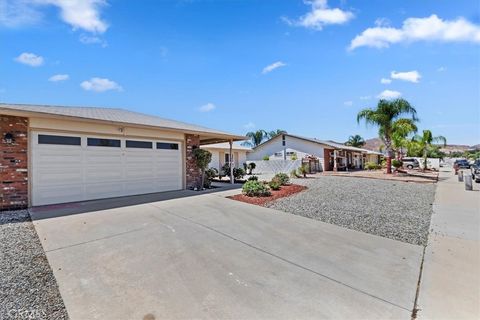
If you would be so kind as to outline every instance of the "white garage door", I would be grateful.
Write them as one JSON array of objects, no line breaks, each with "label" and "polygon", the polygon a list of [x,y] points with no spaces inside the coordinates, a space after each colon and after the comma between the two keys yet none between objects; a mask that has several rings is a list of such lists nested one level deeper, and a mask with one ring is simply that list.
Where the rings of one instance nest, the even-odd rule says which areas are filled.
[{"label": "white garage door", "polygon": [[63,133],[34,132],[32,136],[32,205],[36,206],[41,205],[79,201],[182,189],[183,169],[181,152],[183,148],[179,142],[130,138],[99,137],[94,135],[78,135]]}]

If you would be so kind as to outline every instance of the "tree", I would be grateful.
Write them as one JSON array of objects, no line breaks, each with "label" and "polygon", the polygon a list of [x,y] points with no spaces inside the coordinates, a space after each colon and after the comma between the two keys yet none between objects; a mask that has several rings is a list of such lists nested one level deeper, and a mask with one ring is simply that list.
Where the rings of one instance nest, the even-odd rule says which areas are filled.
[{"label": "tree", "polygon": [[249,132],[245,135],[249,138],[249,141],[245,141],[242,145],[248,146],[251,147],[255,147],[262,143],[267,137],[268,139],[268,133],[264,130],[258,130],[254,132]]},{"label": "tree", "polygon": [[270,139],[271,139],[277,136],[278,135],[288,133],[284,130],[280,129],[276,129],[276,130],[271,131],[267,133],[267,138]]},{"label": "tree", "polygon": [[196,161],[196,165],[201,169],[201,184],[200,189],[203,189],[204,185],[204,183],[205,171],[211,161],[212,155],[209,151],[204,149],[196,148],[197,149],[193,150],[193,155]]},{"label": "tree", "polygon": [[[392,173],[391,167],[392,153],[392,138],[396,129],[402,126],[406,126],[408,124],[413,126],[418,119],[416,115],[417,114],[415,108],[407,101],[403,99],[387,100],[381,99],[378,103],[375,109],[368,108],[360,111],[357,116],[357,120],[358,124],[361,120],[365,120],[366,124],[376,125],[379,129],[379,138],[383,141],[387,155],[387,175]],[[412,118],[401,118],[402,115],[410,115]]]},{"label": "tree", "polygon": [[413,141],[417,144],[418,148],[421,150],[424,164],[423,165],[423,169],[424,171],[427,167],[427,163],[428,153],[432,148],[432,143],[435,142],[441,142],[443,146],[447,146],[446,145],[447,142],[445,137],[441,136],[433,136],[431,131],[429,130],[423,130],[423,131],[422,135],[415,135],[412,140]]},{"label": "tree", "polygon": [[364,145],[365,145],[365,141],[361,136],[357,134],[358,135],[350,136],[347,142],[345,142],[345,145],[349,146],[358,147],[360,148],[361,147]]},{"label": "tree", "polygon": [[400,122],[395,123],[393,130],[392,137],[392,149],[397,153],[397,157],[400,161],[406,148],[408,148],[409,140],[406,138],[412,133],[416,133],[418,129],[415,124],[408,121],[407,122],[403,121],[398,121]]}]

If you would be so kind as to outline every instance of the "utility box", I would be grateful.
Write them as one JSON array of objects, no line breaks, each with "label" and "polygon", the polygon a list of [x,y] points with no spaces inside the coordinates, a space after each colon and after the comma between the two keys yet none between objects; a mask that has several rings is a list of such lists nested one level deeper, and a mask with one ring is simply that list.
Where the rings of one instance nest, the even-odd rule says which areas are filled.
[{"label": "utility box", "polygon": [[459,171],[458,174],[458,180],[459,182],[463,182],[464,181],[463,172],[464,171]]},{"label": "utility box", "polygon": [[471,191],[472,190],[473,190],[472,176],[470,175],[466,175],[465,178],[465,190]]}]

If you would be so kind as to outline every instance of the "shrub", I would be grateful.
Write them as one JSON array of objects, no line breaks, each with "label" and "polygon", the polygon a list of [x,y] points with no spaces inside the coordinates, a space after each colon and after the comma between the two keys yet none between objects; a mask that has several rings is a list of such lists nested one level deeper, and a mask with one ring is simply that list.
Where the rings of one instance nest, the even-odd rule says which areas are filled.
[{"label": "shrub", "polygon": [[298,170],[299,175],[302,175],[305,179],[308,172],[308,168],[307,165],[303,164],[301,164],[303,165],[299,167]]},{"label": "shrub", "polygon": [[258,181],[258,176],[253,175],[249,177],[247,181]]},{"label": "shrub", "polygon": [[291,160],[297,160],[298,158],[296,153],[293,153],[291,157]]},{"label": "shrub", "polygon": [[299,176],[296,169],[292,170],[290,173],[290,177],[293,178],[298,178]]},{"label": "shrub", "polygon": [[280,189],[282,184],[280,179],[275,177],[269,182],[269,187],[273,190],[278,190]]},{"label": "shrub", "polygon": [[290,180],[288,175],[284,173],[278,173],[274,176],[274,180],[275,178],[278,179],[280,181],[281,185],[285,185],[289,183],[289,179]]},{"label": "shrub", "polygon": [[269,160],[269,156],[265,156],[264,155],[263,160],[268,161]]},{"label": "shrub", "polygon": [[403,162],[399,160],[395,159],[393,159],[392,162],[393,167],[395,167],[397,169],[403,166]]},{"label": "shrub", "polygon": [[233,172],[234,179],[239,180],[237,179],[242,179],[245,175],[245,171],[241,168],[235,168],[234,167]]},{"label": "shrub", "polygon": [[210,168],[205,171],[205,178],[206,178],[204,182],[204,187],[206,188],[210,188],[211,186],[212,179],[218,176],[218,170],[215,168]]},{"label": "shrub", "polygon": [[248,167],[249,176],[250,175],[251,175],[253,171],[256,167],[256,164],[254,162],[250,162],[252,163],[249,163],[247,167]]},{"label": "shrub", "polygon": [[202,189],[205,183],[205,171],[208,165],[211,161],[212,155],[210,151],[203,149],[197,148],[193,150],[193,155],[195,159],[196,163],[196,164],[201,170],[202,175],[201,176],[201,183],[200,185]]},{"label": "shrub", "polygon": [[258,181],[248,181],[243,185],[242,190],[243,194],[250,197],[257,197],[268,196],[271,194],[269,190],[268,186]]},{"label": "shrub", "polygon": [[375,170],[380,169],[383,167],[379,164],[377,164],[373,162],[366,162],[365,165],[365,169],[370,170]]}]

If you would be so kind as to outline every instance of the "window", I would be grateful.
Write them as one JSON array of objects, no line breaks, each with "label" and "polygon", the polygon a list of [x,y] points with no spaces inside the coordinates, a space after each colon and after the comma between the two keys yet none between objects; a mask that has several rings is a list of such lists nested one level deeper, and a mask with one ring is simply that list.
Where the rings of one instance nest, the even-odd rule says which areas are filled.
[{"label": "window", "polygon": [[152,149],[153,143],[148,141],[140,141],[126,140],[126,147],[129,148],[139,148]]},{"label": "window", "polygon": [[227,153],[225,153],[225,163],[229,163],[230,161],[230,155]]},{"label": "window", "polygon": [[177,150],[179,149],[179,145],[176,143],[167,143],[159,142],[156,144],[156,148],[158,149],[173,150]]},{"label": "window", "polygon": [[283,155],[283,153],[281,152],[275,152],[274,155],[276,157],[282,157]]},{"label": "window", "polygon": [[87,145],[90,146],[109,147],[120,147],[120,140],[113,139],[93,138],[87,138]]},{"label": "window", "polygon": [[282,146],[285,146],[286,144],[286,139],[285,135],[282,135]]},{"label": "window", "polygon": [[80,146],[81,144],[81,138],[79,137],[66,136],[46,135],[38,135],[38,143],[41,144],[63,145],[73,145]]},{"label": "window", "polygon": [[294,152],[289,151],[291,152],[286,152],[286,153],[287,156],[291,156],[296,155],[296,153]]}]

